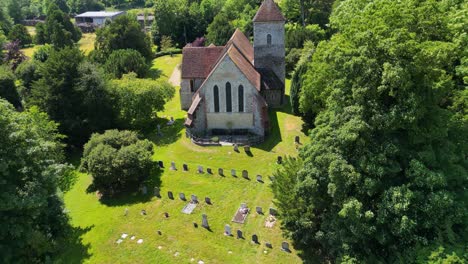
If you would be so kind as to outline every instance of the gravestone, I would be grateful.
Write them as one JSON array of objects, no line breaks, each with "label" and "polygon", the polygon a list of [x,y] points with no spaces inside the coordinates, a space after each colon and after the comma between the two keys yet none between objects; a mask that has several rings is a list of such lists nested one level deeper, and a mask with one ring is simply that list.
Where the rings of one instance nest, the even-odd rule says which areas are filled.
[{"label": "gravestone", "polygon": [[283,160],[282,156],[278,156],[277,159],[277,164],[282,164]]},{"label": "gravestone", "polygon": [[225,225],[225,230],[224,234],[227,236],[231,236],[232,235],[231,231],[231,227],[229,225]]},{"label": "gravestone", "polygon": [[187,164],[183,164],[183,171],[186,171],[184,172],[188,171],[188,165]]},{"label": "gravestone", "polygon": [[282,242],[281,247],[281,248],[283,251],[290,252],[289,245],[287,242]]},{"label": "gravestone", "polygon": [[173,200],[174,199],[173,194],[171,191],[168,191],[168,195],[169,199]]},{"label": "gravestone", "polygon": [[207,216],[208,215],[204,214],[202,216],[202,225],[204,228],[209,229],[208,220],[207,221]]},{"label": "gravestone", "polygon": [[127,216],[129,211],[127,207],[126,209],[125,207],[124,216]]},{"label": "gravestone", "polygon": [[242,177],[246,179],[249,179],[248,172],[247,170],[243,170],[242,173]]},{"label": "gravestone", "polygon": [[198,203],[198,201],[197,196],[192,194],[191,197],[191,202],[194,203]]},{"label": "gravestone", "polygon": [[231,175],[234,177],[236,177],[236,170],[234,169],[231,170]]},{"label": "gravestone", "polygon": [[145,209],[142,209],[141,211],[141,215],[147,215],[147,213]]},{"label": "gravestone", "polygon": [[211,201],[212,200],[208,197],[205,197],[205,202],[210,205],[212,204]]},{"label": "gravestone", "polygon": [[164,214],[165,218],[169,218],[169,215],[166,211]]},{"label": "gravestone", "polygon": [[293,141],[297,144],[300,144],[300,137],[299,136],[295,136],[295,141]]},{"label": "gravestone", "polygon": [[173,170],[177,170],[176,167],[174,160],[173,162],[172,160],[170,169]]},{"label": "gravestone", "polygon": [[220,168],[218,169],[218,173],[220,176],[224,176],[224,172],[222,168]]},{"label": "gravestone", "polygon": [[275,216],[277,215],[277,210],[273,208],[270,207],[269,210],[269,214]]},{"label": "gravestone", "polygon": [[252,237],[252,242],[256,244],[259,244],[258,237],[256,234],[253,234]]},{"label": "gravestone", "polygon": [[158,161],[158,164],[159,168],[164,168],[164,164],[163,161]]},{"label": "gravestone", "polygon": [[251,146],[248,145],[244,146],[244,150],[246,153],[250,153],[251,151],[250,147]]},{"label": "gravestone", "polygon": [[142,189],[141,190],[143,195],[147,195],[147,187],[146,186],[142,186]]},{"label": "gravestone", "polygon": [[157,230],[158,235],[162,235],[162,231],[161,230]]},{"label": "gravestone", "polygon": [[256,212],[259,214],[263,214],[262,207],[258,207],[257,205],[256,210]]},{"label": "gravestone", "polygon": [[239,152],[238,144],[235,144],[234,143],[233,148],[235,152]]},{"label": "gravestone", "polygon": [[195,222],[193,222],[193,224],[194,228],[198,228],[198,224]]},{"label": "gravestone", "polygon": [[186,198],[184,193],[179,193],[179,197],[182,201],[186,201]]},{"label": "gravestone", "polygon": [[203,174],[203,167],[199,165],[198,168],[198,172],[199,174]]},{"label": "gravestone", "polygon": [[237,230],[237,237],[238,239],[242,239],[243,238],[243,234],[241,230]]},{"label": "gravestone", "polygon": [[160,135],[162,135],[161,131],[161,127],[158,123],[157,128],[158,135],[162,136]]},{"label": "gravestone", "polygon": [[211,168],[207,168],[207,173],[209,174],[213,174],[212,169]]},{"label": "gravestone", "polygon": [[271,249],[272,248],[272,244],[269,242],[267,242],[265,243],[266,247]]},{"label": "gravestone", "polygon": [[159,187],[155,187],[154,190],[154,196],[161,198],[159,197],[161,197],[160,194],[160,188]]},{"label": "gravestone", "polygon": [[261,175],[257,175],[256,179],[257,181],[258,182],[263,183],[263,180]]}]

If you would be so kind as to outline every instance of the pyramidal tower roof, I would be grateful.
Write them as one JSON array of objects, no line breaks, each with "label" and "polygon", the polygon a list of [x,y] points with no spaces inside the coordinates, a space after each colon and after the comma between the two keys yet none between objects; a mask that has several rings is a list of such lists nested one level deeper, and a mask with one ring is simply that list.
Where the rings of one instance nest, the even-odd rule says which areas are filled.
[{"label": "pyramidal tower roof", "polygon": [[265,0],[261,5],[258,11],[253,20],[253,22],[262,22],[281,21],[286,21],[286,20],[282,14],[277,4],[272,0]]}]

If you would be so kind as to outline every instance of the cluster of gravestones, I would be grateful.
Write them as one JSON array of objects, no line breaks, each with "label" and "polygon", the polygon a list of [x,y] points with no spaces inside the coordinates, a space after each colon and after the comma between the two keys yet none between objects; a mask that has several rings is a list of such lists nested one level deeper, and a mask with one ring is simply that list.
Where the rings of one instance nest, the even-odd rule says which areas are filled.
[{"label": "cluster of gravestones", "polygon": [[[250,180],[248,171],[243,169],[242,173],[242,177],[246,179]],[[202,174],[204,173],[204,168],[200,164],[197,168],[197,173]],[[256,177],[256,181],[260,183],[264,183],[262,175],[257,175]],[[218,174],[223,177],[225,176],[223,167],[218,169]],[[184,172],[190,171],[188,165],[184,163],[182,167]],[[172,160],[170,168],[172,170],[177,170],[176,164]],[[237,177],[237,172],[235,169],[231,169],[231,176],[236,177]],[[164,162],[162,161],[158,161],[158,164],[160,168],[164,168]],[[212,175],[213,174],[213,170],[211,168],[207,168],[207,173]],[[280,156],[279,159],[280,157],[282,161],[282,159]]]},{"label": "cluster of gravestones", "polygon": [[[159,187],[155,187],[154,190],[154,196],[161,198],[160,188]],[[199,203],[198,198],[196,195],[193,194],[192,193],[190,202],[193,203]],[[187,201],[187,199],[184,193],[179,193],[179,196],[180,200],[185,201]],[[174,195],[172,191],[168,191],[168,195],[167,193],[169,199],[174,200]],[[212,202],[210,197],[205,197],[205,203],[212,205]]]}]

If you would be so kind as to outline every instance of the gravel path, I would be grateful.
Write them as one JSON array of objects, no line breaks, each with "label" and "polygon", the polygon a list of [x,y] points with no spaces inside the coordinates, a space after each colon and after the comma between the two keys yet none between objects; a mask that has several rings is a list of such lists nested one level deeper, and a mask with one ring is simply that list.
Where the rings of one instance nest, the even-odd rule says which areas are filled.
[{"label": "gravel path", "polygon": [[180,86],[181,80],[181,75],[180,64],[178,64],[175,68],[169,80],[169,84],[170,83],[175,86]]}]

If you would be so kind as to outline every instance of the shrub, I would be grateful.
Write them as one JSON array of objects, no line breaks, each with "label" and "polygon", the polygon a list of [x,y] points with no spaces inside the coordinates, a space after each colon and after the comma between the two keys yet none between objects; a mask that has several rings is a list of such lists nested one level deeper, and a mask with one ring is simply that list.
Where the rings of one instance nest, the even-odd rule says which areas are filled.
[{"label": "shrub", "polygon": [[21,25],[22,24],[18,24],[14,26],[10,32],[9,31],[8,38],[12,41],[18,40],[20,43],[21,47],[24,47],[30,45],[32,42],[32,38],[25,26]]},{"label": "shrub", "polygon": [[130,49],[126,49],[122,50],[117,50],[113,52],[107,60],[104,67],[107,73],[111,74],[115,78],[121,78],[123,74],[127,74],[131,72],[136,73],[138,77],[143,78],[146,74],[148,69],[148,65],[145,60],[145,59],[138,51]]}]

